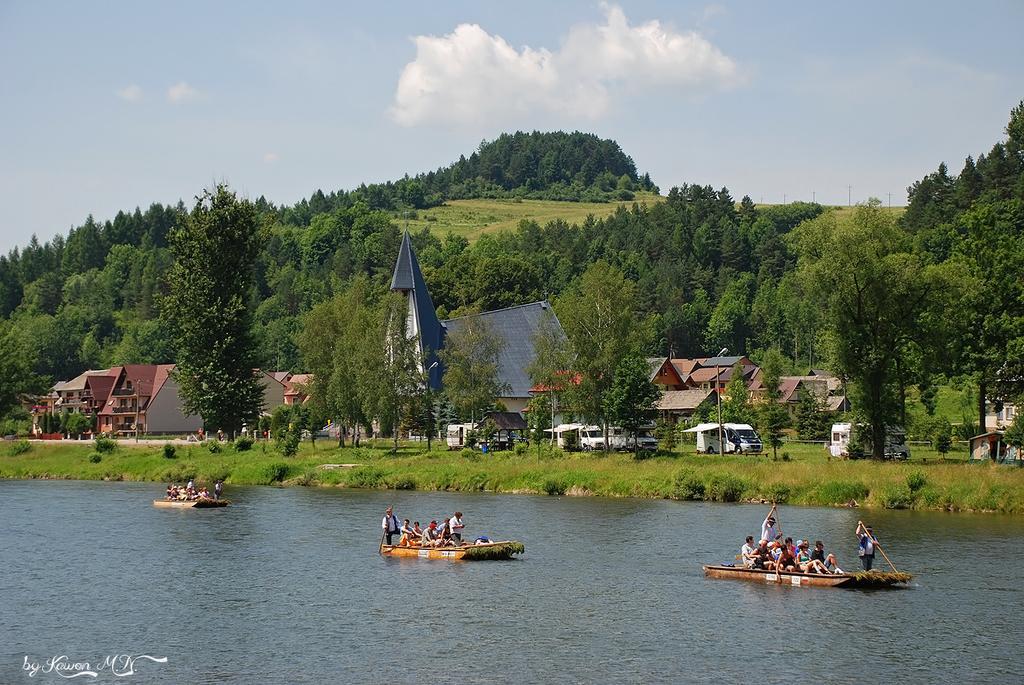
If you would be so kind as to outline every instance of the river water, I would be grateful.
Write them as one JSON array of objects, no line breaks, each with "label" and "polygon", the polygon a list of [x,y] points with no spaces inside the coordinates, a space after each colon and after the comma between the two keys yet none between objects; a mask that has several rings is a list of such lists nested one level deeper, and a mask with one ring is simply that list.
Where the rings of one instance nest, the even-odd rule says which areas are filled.
[{"label": "river water", "polygon": [[[71,681],[139,683],[684,682],[832,683],[1023,682],[1024,521],[1008,517],[783,507],[780,520],[787,535],[824,539],[846,568],[856,568],[854,529],[858,516],[868,516],[893,562],[918,576],[908,590],[872,592],[753,584],[703,578],[700,564],[731,562],[746,534],[756,534],[766,507],[623,499],[569,498],[292,488],[231,488],[233,506],[220,510],[165,510],[150,506],[160,486],[133,483],[0,481],[0,683],[66,682],[42,667],[53,655],[98,665],[108,656],[127,654],[167,658],[165,663],[137,660],[132,676],[114,677],[106,670]],[[376,554],[383,508],[393,502],[398,515],[425,521],[460,508],[470,533],[523,540],[527,553],[517,561],[472,563],[382,558]],[[42,665],[33,677],[25,666]]]}]

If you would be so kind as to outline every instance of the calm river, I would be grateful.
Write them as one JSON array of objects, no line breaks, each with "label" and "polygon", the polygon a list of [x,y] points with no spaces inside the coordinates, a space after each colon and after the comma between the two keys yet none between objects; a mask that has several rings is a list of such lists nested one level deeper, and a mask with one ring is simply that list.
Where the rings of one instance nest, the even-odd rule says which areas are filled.
[{"label": "calm river", "polygon": [[[745,534],[756,534],[766,507],[635,500],[267,488],[230,488],[234,506],[221,510],[164,510],[149,505],[161,486],[129,483],[0,481],[0,683],[66,682],[55,674],[24,670],[57,655],[99,666],[107,656],[126,654],[166,657],[166,664],[136,660],[133,676],[79,677],[71,682],[171,683],[638,682],[833,683],[1024,682],[1024,520],[997,516],[879,512],[783,507],[781,521],[786,534],[823,539],[845,568],[856,568],[854,529],[858,516],[868,516],[897,567],[918,574],[910,590],[870,592],[751,584],[703,578],[700,563],[732,561]],[[397,514],[425,521],[460,508],[470,533],[523,540],[528,552],[518,561],[470,563],[384,559],[376,554],[383,508],[394,502]]]}]

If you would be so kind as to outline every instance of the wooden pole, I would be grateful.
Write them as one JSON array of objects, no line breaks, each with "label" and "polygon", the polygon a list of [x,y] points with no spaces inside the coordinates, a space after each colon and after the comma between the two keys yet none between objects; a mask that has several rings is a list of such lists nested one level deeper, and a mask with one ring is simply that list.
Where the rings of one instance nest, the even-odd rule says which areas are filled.
[{"label": "wooden pole", "polygon": [[385,532],[382,533],[382,536],[380,542],[378,553],[382,554],[385,538],[386,534],[386,530],[385,528]]}]

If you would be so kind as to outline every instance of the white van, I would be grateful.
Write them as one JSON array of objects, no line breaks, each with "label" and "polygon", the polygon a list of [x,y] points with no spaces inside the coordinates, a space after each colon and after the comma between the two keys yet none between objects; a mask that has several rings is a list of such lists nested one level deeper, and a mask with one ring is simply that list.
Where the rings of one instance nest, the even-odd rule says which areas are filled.
[{"label": "white van", "polygon": [[[867,428],[862,424],[838,423],[831,426],[829,449],[831,456],[855,458],[867,456],[863,451],[855,449],[851,451],[850,442],[859,443],[857,433]],[[909,458],[909,451],[906,445],[905,432],[902,428],[894,426],[887,426],[886,431],[884,454],[885,458],[896,460],[905,460]]]},{"label": "white van", "polygon": [[[604,431],[601,426],[589,425],[580,428],[580,445],[583,450],[588,451],[605,449]],[[627,449],[627,441],[628,437],[625,431],[620,428],[609,426],[608,431],[608,441],[607,446],[609,451],[622,450]]]},{"label": "white van", "polygon": [[446,431],[446,442],[449,450],[458,449],[466,446],[466,442],[469,432],[474,429],[473,423],[463,423],[461,424],[448,424]]},{"label": "white van", "polygon": [[763,449],[763,444],[760,437],[750,424],[727,423],[721,424],[721,432],[725,442],[724,449],[719,450],[719,423],[704,423],[683,432],[696,433],[697,445],[697,452],[709,454],[728,453],[761,453]]}]

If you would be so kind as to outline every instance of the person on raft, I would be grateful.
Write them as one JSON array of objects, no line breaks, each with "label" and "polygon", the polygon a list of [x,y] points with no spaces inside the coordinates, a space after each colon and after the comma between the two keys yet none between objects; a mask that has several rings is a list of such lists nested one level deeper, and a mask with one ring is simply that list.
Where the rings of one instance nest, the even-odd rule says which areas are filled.
[{"label": "person on raft", "polygon": [[861,560],[862,566],[864,571],[871,571],[873,563],[875,546],[878,541],[870,526],[865,526],[862,521],[858,521],[857,534],[859,547],[858,551],[858,555]]},{"label": "person on raft", "polygon": [[464,524],[462,518],[462,512],[456,511],[453,517],[448,520],[447,522],[452,538],[460,545],[462,541],[462,532],[464,528]]},{"label": "person on raft", "polygon": [[386,510],[385,515],[382,520],[382,528],[387,545],[392,545],[392,537],[399,533],[399,523],[397,517],[394,515],[392,506],[388,506]]},{"label": "person on raft", "polygon": [[409,546],[413,544],[413,541],[418,539],[413,528],[410,524],[410,519],[404,519],[400,530],[401,534],[398,544],[400,546]]}]

